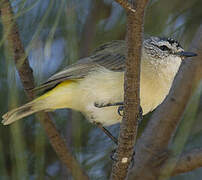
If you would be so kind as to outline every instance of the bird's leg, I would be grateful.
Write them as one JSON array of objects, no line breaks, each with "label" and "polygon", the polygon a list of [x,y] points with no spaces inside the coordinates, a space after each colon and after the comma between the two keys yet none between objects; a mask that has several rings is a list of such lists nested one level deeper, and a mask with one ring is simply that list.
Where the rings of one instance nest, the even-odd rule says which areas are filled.
[{"label": "bird's leg", "polygon": [[122,114],[123,110],[124,105],[123,107],[124,103],[122,102],[118,102],[116,103],[109,103],[105,104],[101,103],[103,104],[95,103],[94,102],[94,106],[98,108],[101,108],[115,106],[119,106],[118,109],[118,111],[117,111],[120,116],[123,116],[123,112]]},{"label": "bird's leg", "polygon": [[94,122],[94,124],[102,130],[116,145],[118,144],[118,140],[104,127],[103,127],[101,123],[97,122]]},{"label": "bird's leg", "polygon": [[100,108],[108,107],[113,106],[123,106],[123,102],[109,103],[106,104],[102,103],[96,103],[95,101],[94,105],[95,107]]},{"label": "bird's leg", "polygon": [[[118,109],[118,113],[120,116],[124,116],[123,115],[124,102],[116,102],[118,103],[114,103],[102,104],[94,103],[94,106],[100,108],[114,106],[119,106]],[[111,139],[112,139],[113,142],[117,145],[118,145],[118,141],[107,129],[102,126],[102,124],[95,122],[96,125]],[[138,124],[140,124],[143,118],[143,111],[140,105],[139,109],[138,122]],[[110,156],[113,161],[116,161],[116,150],[115,148],[112,152],[111,156]],[[133,167],[134,163],[134,158],[135,152],[134,150],[132,157],[131,163],[131,167]]]},{"label": "bird's leg", "polygon": [[[116,145],[118,145],[118,141],[107,129],[103,127],[101,123],[95,122],[93,123],[102,130]],[[110,157],[113,161],[117,161],[116,160],[115,156],[116,150],[117,149],[112,150]]]}]

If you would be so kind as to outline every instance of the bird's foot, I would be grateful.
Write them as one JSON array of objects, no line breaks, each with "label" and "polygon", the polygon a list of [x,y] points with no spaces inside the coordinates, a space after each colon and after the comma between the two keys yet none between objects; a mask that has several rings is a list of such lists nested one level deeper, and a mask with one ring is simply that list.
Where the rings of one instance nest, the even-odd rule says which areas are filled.
[{"label": "bird's foot", "polygon": [[124,116],[123,115],[124,106],[122,105],[119,106],[117,111],[120,116]]},{"label": "bird's foot", "polygon": [[119,102],[115,103],[106,103],[108,104],[100,103],[94,103],[94,106],[98,108],[101,108],[115,106],[119,106],[117,111],[120,116],[123,116],[123,112],[124,104],[123,102]]},{"label": "bird's foot", "polygon": [[110,157],[112,161],[117,161],[117,156],[116,149],[113,149],[111,152]]}]

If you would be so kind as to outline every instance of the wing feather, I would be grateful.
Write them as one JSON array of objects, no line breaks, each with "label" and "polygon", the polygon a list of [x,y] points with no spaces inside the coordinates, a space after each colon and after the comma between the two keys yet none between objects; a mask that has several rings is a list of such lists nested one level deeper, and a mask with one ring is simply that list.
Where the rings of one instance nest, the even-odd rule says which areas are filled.
[{"label": "wing feather", "polygon": [[125,67],[125,41],[112,41],[112,42],[104,44],[98,48],[93,52],[91,56],[84,58],[80,60],[76,63],[66,67],[66,68],[50,77],[47,81],[38,87],[32,90],[33,91],[46,91],[54,87],[63,81],[71,79],[71,80],[80,79],[84,78],[88,73],[93,71],[102,66],[103,67],[110,70],[115,71],[124,71]]}]

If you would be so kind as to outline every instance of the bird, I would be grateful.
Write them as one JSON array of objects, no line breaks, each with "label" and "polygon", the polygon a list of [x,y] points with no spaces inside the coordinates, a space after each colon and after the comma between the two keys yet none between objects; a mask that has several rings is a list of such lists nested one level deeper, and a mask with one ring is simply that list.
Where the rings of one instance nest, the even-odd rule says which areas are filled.
[{"label": "bird", "polygon": [[[117,112],[119,105],[123,102],[124,94],[124,80],[125,64],[127,49],[126,41],[122,40],[114,40],[114,41],[103,44],[92,52],[90,56],[83,58],[53,75],[44,83],[31,91],[36,92],[40,92],[42,95],[22,106],[11,110],[2,116],[4,125],[8,125],[16,121],[39,111],[53,111],[57,109],[69,108],[80,112],[91,122],[101,124],[102,127],[112,125],[121,122],[122,118]],[[155,37],[153,36],[143,40],[141,53],[140,78],[140,103],[143,115],[144,115],[152,111],[159,105],[160,105],[168,94],[173,82],[174,78],[178,71],[181,63],[186,57],[196,56],[197,54],[190,52],[186,52],[182,47],[177,40],[170,38]]]}]

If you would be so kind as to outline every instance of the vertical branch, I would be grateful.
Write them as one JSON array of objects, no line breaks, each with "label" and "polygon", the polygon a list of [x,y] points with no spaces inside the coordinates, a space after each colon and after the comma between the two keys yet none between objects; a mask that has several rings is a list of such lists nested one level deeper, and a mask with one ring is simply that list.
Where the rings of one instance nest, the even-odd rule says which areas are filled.
[{"label": "vertical branch", "polygon": [[124,85],[124,116],[122,121],[121,126],[117,151],[117,161],[113,165],[112,170],[111,179],[118,180],[122,180],[127,176],[128,168],[130,164],[133,154],[135,141],[137,133],[138,121],[140,105],[140,70],[141,58],[142,38],[144,19],[144,13],[148,0],[136,0],[134,4],[136,4],[132,12],[130,9],[127,12],[127,44],[128,48],[126,64],[126,69]]},{"label": "vertical branch", "polygon": [[[33,79],[32,69],[31,69],[21,41],[20,40],[19,32],[18,31],[17,25],[14,21],[14,17],[10,4],[9,0],[2,0],[0,8],[0,13],[4,30],[4,34],[7,34],[6,38],[8,43],[8,48],[10,48],[13,53],[15,63],[21,79],[24,88],[27,95],[30,99],[33,99],[33,94],[28,90],[33,88],[34,86],[34,77]],[[79,164],[73,156],[67,147],[64,140],[60,135],[56,129],[55,125],[53,123],[50,119],[47,113],[44,113],[43,116],[38,115],[40,116],[38,117],[43,117],[40,121],[46,132],[53,147],[60,159],[66,166],[72,174],[73,178],[77,180],[88,180],[89,178],[81,168]]]}]

